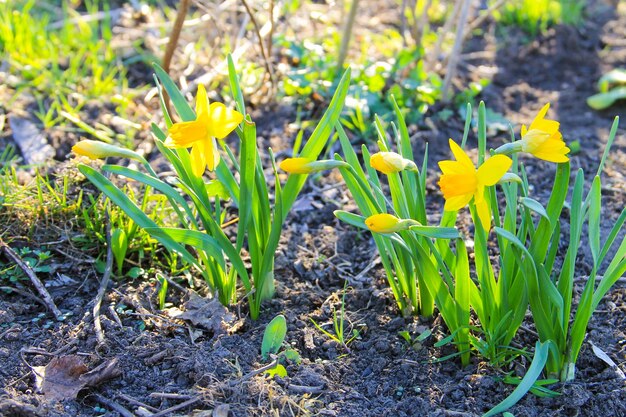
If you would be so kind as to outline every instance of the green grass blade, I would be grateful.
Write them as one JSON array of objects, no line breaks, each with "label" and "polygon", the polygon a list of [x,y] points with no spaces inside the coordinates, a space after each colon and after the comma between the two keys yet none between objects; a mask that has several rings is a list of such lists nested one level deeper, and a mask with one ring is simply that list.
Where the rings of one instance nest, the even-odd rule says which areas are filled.
[{"label": "green grass blade", "polygon": [[551,341],[547,341],[543,343],[537,342],[535,349],[535,354],[528,370],[515,390],[510,395],[497,405],[482,416],[487,417],[494,416],[507,410],[517,404],[532,387],[539,377],[548,358],[548,353]]}]

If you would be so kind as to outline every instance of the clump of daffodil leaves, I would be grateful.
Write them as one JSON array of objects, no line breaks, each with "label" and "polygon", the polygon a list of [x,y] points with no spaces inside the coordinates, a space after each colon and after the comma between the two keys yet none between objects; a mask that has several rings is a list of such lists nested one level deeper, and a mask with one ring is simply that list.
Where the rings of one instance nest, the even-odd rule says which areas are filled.
[{"label": "clump of daffodil leaves", "polygon": [[[575,377],[575,363],[583,341],[587,325],[601,298],[626,271],[626,239],[615,245],[626,218],[624,209],[603,243],[600,238],[601,190],[600,176],[617,131],[618,117],[614,122],[602,160],[586,196],[582,169],[577,170],[573,187],[569,188],[570,172],[569,151],[557,121],[548,119],[549,103],[543,107],[528,127],[522,125],[520,137],[492,150],[487,151],[485,107],[481,102],[478,111],[478,140],[477,165],[463,148],[471,125],[471,108],[468,104],[466,125],[461,146],[450,138],[449,145],[453,159],[440,161],[441,175],[438,182],[444,201],[438,224],[431,225],[425,209],[427,147],[421,169],[414,162],[408,131],[399,108],[395,106],[397,123],[392,125],[392,136],[387,134],[380,120],[376,118],[379,151],[373,154],[364,146],[362,150],[362,165],[343,131],[338,127],[343,154],[335,158],[350,165],[339,169],[362,215],[339,210],[334,213],[341,220],[372,232],[391,288],[400,310],[405,314],[431,315],[435,304],[448,328],[463,365],[469,364],[471,351],[475,351],[495,365],[503,365],[520,352],[511,343],[529,308],[538,334],[532,365],[513,395],[492,411],[499,412],[509,407],[531,388],[545,367],[547,381],[568,381]],[[546,206],[535,199],[523,163],[529,156],[557,165],[554,183]],[[592,272],[587,279],[578,307],[573,309],[572,300],[577,257],[585,222],[593,261]],[[473,232],[461,234],[456,228],[458,213],[467,206],[474,225]],[[569,220],[569,238],[561,234],[561,223]],[[470,268],[468,242],[472,243],[474,268]],[[562,268],[555,268],[558,255],[563,257]],[[470,323],[470,310],[475,312],[478,322]],[[561,215],[566,205],[569,209],[569,216]],[[385,182],[388,186],[390,198],[383,191]],[[559,249],[565,242],[567,248],[564,254]],[[497,245],[497,255],[493,256],[493,244]],[[607,254],[616,249],[610,260]]]},{"label": "clump of daffodil leaves", "polygon": [[[257,145],[255,124],[247,114],[233,61],[228,57],[229,77],[235,109],[219,102],[210,103],[204,85],[198,85],[194,111],[170,78],[157,64],[153,67],[165,122],[165,130],[153,123],[152,130],[157,147],[173,167],[175,175],[164,182],[143,157],[130,150],[94,141],[81,141],[73,148],[74,152],[94,159],[110,157],[128,158],[140,161],[146,172],[118,165],[105,164],[100,169],[105,173],[115,174],[145,184],[145,193],[156,192],[166,197],[177,216],[177,224],[173,227],[159,226],[103,174],[89,165],[81,164],[78,169],[113,202],[123,209],[131,219],[171,251],[181,256],[183,261],[197,269],[211,290],[224,305],[233,305],[243,298],[247,300],[252,318],[259,317],[262,302],[274,295],[274,258],[285,219],[305,182],[307,174],[338,167],[344,164],[334,160],[318,160],[340,115],[349,84],[350,72],[346,70],[325,113],[299,154],[282,162],[281,166],[291,174],[282,186],[271,149],[269,151],[271,166],[274,172],[274,190],[270,191]],[[174,114],[167,113],[162,88],[167,91],[180,122],[173,123]],[[238,139],[237,156],[229,144],[233,131]],[[251,266],[247,267],[243,260],[248,258]]]}]

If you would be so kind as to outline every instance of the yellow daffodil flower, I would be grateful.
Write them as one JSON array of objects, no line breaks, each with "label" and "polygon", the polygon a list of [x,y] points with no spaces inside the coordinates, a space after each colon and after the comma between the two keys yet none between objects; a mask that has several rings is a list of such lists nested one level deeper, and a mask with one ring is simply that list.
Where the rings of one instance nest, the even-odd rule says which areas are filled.
[{"label": "yellow daffodil flower", "polygon": [[518,152],[526,152],[531,154],[537,158],[551,162],[561,163],[569,161],[567,155],[570,151],[563,140],[562,135],[559,130],[560,123],[554,120],[544,119],[551,104],[547,103],[539,112],[528,128],[523,124],[521,131],[521,140],[505,144],[495,150],[495,154],[508,155]]},{"label": "yellow daffodil flower", "polygon": [[344,162],[335,160],[321,160],[319,161],[304,157],[297,157],[295,158],[287,158],[281,162],[279,166],[282,170],[291,174],[308,174],[348,165]]},{"label": "yellow daffodil flower", "polygon": [[512,160],[504,155],[496,155],[488,158],[477,170],[468,155],[450,138],[449,145],[456,160],[447,160],[438,162],[442,173],[439,184],[446,201],[444,211],[456,211],[467,205],[473,199],[482,225],[485,230],[489,229],[491,222],[491,216],[488,204],[484,196],[484,187],[496,184],[503,176],[512,164]]},{"label": "yellow daffodil flower", "polygon": [[409,229],[412,226],[420,223],[412,219],[400,219],[390,214],[382,214],[375,214],[365,219],[365,223],[369,230],[373,232],[387,234]]},{"label": "yellow daffodil flower", "polygon": [[388,174],[398,172],[405,170],[416,171],[418,170],[416,165],[413,161],[409,160],[394,152],[378,152],[370,156],[370,165],[375,169],[383,173]]},{"label": "yellow daffodil flower", "polygon": [[128,158],[140,160],[141,158],[136,152],[123,148],[117,146],[94,140],[81,140],[71,148],[76,155],[86,156],[94,160],[109,157],[115,157]]},{"label": "yellow daffodil flower", "polygon": [[193,174],[199,177],[204,173],[206,167],[212,172],[219,163],[220,157],[217,147],[216,139],[223,139],[237,127],[243,121],[243,115],[237,111],[228,108],[222,103],[209,103],[204,85],[199,85],[196,100],[196,120],[187,122],[176,123],[169,128],[169,135],[164,143],[169,148],[192,148],[190,156]]},{"label": "yellow daffodil flower", "polygon": [[527,130],[524,124],[521,130],[522,141],[521,151],[530,153],[536,157],[551,162],[566,162],[570,160],[566,155],[570,150],[566,145],[559,130],[559,121],[544,119],[551,104],[547,103],[539,112]]}]

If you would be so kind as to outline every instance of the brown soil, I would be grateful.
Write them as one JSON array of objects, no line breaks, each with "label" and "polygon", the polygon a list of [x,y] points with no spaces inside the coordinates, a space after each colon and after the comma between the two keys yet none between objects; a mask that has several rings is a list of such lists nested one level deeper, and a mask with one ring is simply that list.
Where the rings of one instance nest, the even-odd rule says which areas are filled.
[{"label": "brown soil", "polygon": [[[222,415],[226,403],[232,416],[277,415],[362,416],[431,416],[480,415],[505,398],[514,388],[501,382],[502,372],[475,358],[465,370],[455,360],[433,361],[454,352],[450,347],[435,348],[433,344],[447,334],[439,317],[428,321],[400,317],[387,285],[381,265],[375,263],[376,249],[369,235],[337,222],[332,211],[351,204],[345,188],[328,187],[342,182],[337,174],[333,173],[307,186],[283,236],[276,258],[277,294],[265,307],[258,322],[250,321],[242,307],[231,335],[167,317],[156,308],[156,287],[148,281],[119,281],[107,292],[102,310],[106,344],[98,347],[94,332],[92,310],[100,276],[77,259],[63,259],[61,271],[76,282],[48,288],[61,311],[71,313],[65,321],[56,321],[41,306],[20,295],[5,295],[0,299],[0,416],[117,416],[110,403],[120,404],[135,415],[142,415],[142,407],[155,413],[199,395],[198,401],[171,414],[197,416]],[[572,169],[583,167],[586,173],[595,172],[614,115],[620,115],[623,120],[603,177],[603,230],[610,228],[626,202],[626,130],[626,105],[622,104],[604,112],[594,112],[585,105],[585,98],[594,93],[594,80],[612,67],[626,67],[626,12],[594,4],[589,11],[591,16],[581,28],[557,27],[530,42],[513,28],[499,33],[491,23],[467,45],[461,83],[494,73],[492,81],[481,96],[489,108],[501,113],[514,124],[527,123],[547,100],[552,103],[551,115],[560,121],[566,141],[580,140],[582,152],[572,157]],[[510,411],[517,416],[626,416],[626,384],[617,373],[594,355],[589,344],[585,343],[578,362],[576,381],[550,387],[563,395],[550,399],[527,395]],[[46,366],[54,355],[72,354],[82,355],[90,369],[109,359],[118,358],[123,374],[94,388],[84,389],[76,399],[49,404],[35,389],[31,366]],[[602,349],[626,371],[626,286],[621,282],[604,298],[589,326],[587,339]],[[288,365],[288,378],[272,380],[260,375],[241,381],[241,376],[261,367],[260,346],[265,325],[277,314],[285,314],[288,326],[286,343],[300,352],[303,363]],[[436,178],[435,160],[448,156],[446,137],[460,138],[463,125],[458,115],[443,123],[432,113],[437,132],[418,125],[416,150],[422,150],[424,141],[430,141],[432,178]],[[310,322],[329,323],[347,279],[349,285],[346,296],[347,319],[361,334],[346,350],[321,334]],[[258,115],[260,135],[276,149],[290,147],[279,139],[294,112],[286,110],[278,120],[270,115]],[[553,165],[528,159],[528,172],[538,191],[552,182]],[[429,328],[433,335],[412,348],[397,333],[407,329],[414,337]],[[189,296],[189,290],[171,288],[167,301],[180,306]],[[534,345],[533,333],[521,330],[517,342],[530,346]],[[519,358],[506,370],[521,374],[529,362]],[[579,258],[581,277],[589,272],[588,254]],[[489,139],[492,146],[506,139],[506,131]],[[431,184],[432,201],[441,201],[435,186]],[[477,59],[471,55],[474,51],[488,51]],[[173,399],[156,393],[176,394]]]}]

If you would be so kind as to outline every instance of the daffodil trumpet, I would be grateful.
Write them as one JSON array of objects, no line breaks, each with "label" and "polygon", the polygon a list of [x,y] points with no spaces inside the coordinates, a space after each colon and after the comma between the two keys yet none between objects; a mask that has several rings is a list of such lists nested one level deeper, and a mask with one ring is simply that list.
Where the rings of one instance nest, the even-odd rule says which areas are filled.
[{"label": "daffodil trumpet", "polygon": [[486,230],[490,229],[491,219],[491,213],[485,195],[485,187],[492,186],[498,183],[511,166],[513,161],[507,156],[496,155],[488,159],[477,169],[467,154],[450,138],[449,145],[456,160],[447,160],[438,162],[442,173],[439,184],[445,200],[444,211],[458,211],[472,201],[476,207],[482,227]]},{"label": "daffodil trumpet", "polygon": [[216,141],[223,139],[229,134],[242,122],[243,116],[240,112],[228,108],[222,103],[215,102],[210,104],[205,87],[200,83],[196,97],[196,120],[176,123],[168,129],[168,136],[164,143],[167,148],[186,148],[191,147],[190,160],[193,174],[197,177],[201,177],[206,169],[213,172],[221,160]]}]

